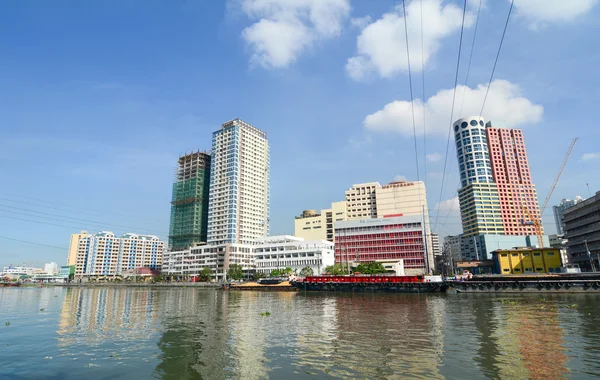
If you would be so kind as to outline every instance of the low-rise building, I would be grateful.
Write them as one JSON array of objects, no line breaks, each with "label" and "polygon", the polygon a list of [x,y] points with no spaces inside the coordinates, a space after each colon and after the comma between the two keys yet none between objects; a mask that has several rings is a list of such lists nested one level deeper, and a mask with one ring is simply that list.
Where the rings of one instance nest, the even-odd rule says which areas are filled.
[{"label": "low-rise building", "polygon": [[592,197],[580,202],[564,211],[564,218],[565,238],[569,240],[566,244],[571,263],[576,264],[583,270],[587,270],[600,269],[600,264],[599,260],[600,252],[600,190]]},{"label": "low-rise building", "polygon": [[335,264],[334,253],[334,244],[326,240],[306,240],[305,239],[287,235],[275,236],[257,240],[254,248],[256,269],[257,273],[267,274],[276,269],[291,268],[295,273],[299,274],[302,269],[306,267],[310,267],[315,275],[323,273],[326,267]]},{"label": "low-rise building", "polygon": [[493,259],[495,263],[496,273],[501,274],[518,274],[549,273],[560,273],[562,265],[559,250],[555,248],[521,248],[523,249],[501,250],[497,250],[493,252]]},{"label": "low-rise building", "polygon": [[322,274],[326,266],[335,264],[333,244],[326,240],[308,240],[288,235],[257,238],[252,244],[229,244],[216,246],[208,245],[194,247],[185,251],[165,252],[163,272],[168,275],[188,278],[200,275],[204,268],[209,268],[214,279],[218,281],[226,279],[231,264],[237,264],[241,266],[245,277],[250,278],[255,272],[267,275],[272,271],[278,269],[290,268],[298,274],[304,267],[310,267],[314,274]]},{"label": "low-rise building", "polygon": [[564,235],[553,234],[548,236],[550,245],[550,247],[559,249],[563,266],[567,266],[570,262],[568,254],[566,247],[568,240],[564,238]]},{"label": "low-rise building", "polygon": [[165,243],[156,236],[152,235],[142,235],[127,233],[119,237],[109,231],[103,231],[96,234],[87,234],[79,238],[76,262],[75,277],[100,276],[119,276],[126,270],[144,267],[161,270]]},{"label": "low-rise building", "polygon": [[[515,235],[482,234],[471,236],[461,235],[461,256],[462,260],[492,260],[492,251],[502,249],[511,249],[517,247],[534,247],[538,245],[537,236]],[[543,240],[545,248],[549,246],[548,236],[544,235]]]},{"label": "low-rise building", "polygon": [[2,272],[2,276],[14,279],[18,278],[22,276],[29,276],[29,277],[37,275],[44,274],[44,270],[41,268],[21,266],[15,266],[9,265],[11,266],[4,267]]},{"label": "low-rise building", "polygon": [[380,260],[403,260],[406,275],[417,275],[430,273],[433,269],[433,254],[426,255],[425,246],[425,230],[422,216],[417,215],[413,216],[407,216],[371,219],[351,220],[336,223],[335,228],[336,241],[335,248],[335,262],[344,265],[352,266],[361,262],[372,262]]},{"label": "low-rise building", "polygon": [[204,268],[209,268],[211,272],[211,276],[218,281],[226,279],[228,270],[231,264],[237,264],[241,266],[245,277],[248,278],[254,273],[255,265],[253,246],[246,244],[221,244],[219,245],[206,245],[198,246],[179,251],[165,252],[163,263],[163,273],[170,276],[175,276],[185,278],[199,276]]}]

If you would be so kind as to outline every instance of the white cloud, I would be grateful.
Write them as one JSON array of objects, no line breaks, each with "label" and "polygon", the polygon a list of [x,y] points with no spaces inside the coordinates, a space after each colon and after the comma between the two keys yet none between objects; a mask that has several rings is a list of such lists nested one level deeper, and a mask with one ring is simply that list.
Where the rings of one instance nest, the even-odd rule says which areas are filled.
[{"label": "white cloud", "polygon": [[368,16],[357,18],[352,18],[351,21],[351,25],[357,28],[362,29],[372,22],[372,20],[371,16],[366,15]]},{"label": "white cloud", "polygon": [[572,21],[579,16],[591,10],[600,0],[519,0],[513,3],[517,14],[527,19],[531,22],[531,26],[535,27],[541,24],[552,22],[568,22]]},{"label": "white cloud", "polygon": [[286,67],[296,60],[303,51],[312,46],[315,41],[339,36],[342,26],[342,22],[348,17],[350,10],[349,0],[236,0],[242,11],[250,18],[258,21],[243,30],[242,37],[250,47],[252,51],[251,63],[260,65],[265,68],[281,68]]},{"label": "white cloud", "polygon": [[428,154],[426,156],[427,161],[432,162],[439,162],[441,159],[441,154],[440,154],[436,152]]},{"label": "white cloud", "polygon": [[404,176],[402,175],[395,175],[393,178],[393,182],[404,182],[409,180]]},{"label": "white cloud", "polygon": [[[522,97],[520,87],[506,80],[494,80],[491,84],[483,115],[486,120],[492,120],[497,127],[513,127],[540,122],[544,111],[542,106],[534,104],[526,98]],[[410,101],[395,101],[386,105],[382,109],[367,116],[363,122],[366,129],[381,131],[395,132],[409,136],[413,136],[411,105]],[[431,135],[447,136],[450,120],[450,112],[452,103],[453,89],[445,89],[430,97],[424,105],[421,99],[414,99],[415,115],[421,115],[425,107],[426,119],[426,134]],[[479,115],[486,90],[487,84],[480,84],[474,89],[461,85],[457,87],[455,110],[452,122],[464,116]],[[416,120],[417,134],[422,135],[423,131],[422,117]],[[464,106],[462,106],[463,96],[464,94]]]},{"label": "white cloud", "polygon": [[[382,77],[390,77],[400,72],[407,71],[408,67],[406,51],[406,39],[402,6],[398,5],[393,12],[384,14],[381,18],[365,26],[361,33],[357,38],[357,55],[348,59],[346,69],[349,76],[356,80],[361,80],[372,71],[376,72]],[[438,50],[442,39],[461,29],[462,17],[462,9],[453,3],[442,6],[442,0],[423,0],[423,22],[426,26],[423,30],[423,49],[421,49],[421,9],[420,2],[416,1],[410,2],[407,7],[407,22],[411,63],[411,70],[420,72],[422,59],[427,63]],[[468,11],[465,20],[465,27],[470,27],[474,21],[474,15]]]},{"label": "white cloud", "polygon": [[600,152],[596,152],[592,153],[586,153],[581,156],[580,160],[583,161],[587,161],[600,159]]},{"label": "white cloud", "polygon": [[448,211],[455,212],[460,210],[459,201],[459,199],[457,195],[456,197],[450,198],[452,199],[445,200],[437,204],[436,203],[435,210],[437,210],[439,206],[440,213],[442,211]]}]

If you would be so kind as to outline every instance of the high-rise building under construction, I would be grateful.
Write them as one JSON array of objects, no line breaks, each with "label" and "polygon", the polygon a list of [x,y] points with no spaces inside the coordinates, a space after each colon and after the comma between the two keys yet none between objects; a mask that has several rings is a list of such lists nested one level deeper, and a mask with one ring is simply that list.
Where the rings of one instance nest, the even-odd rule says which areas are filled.
[{"label": "high-rise building under construction", "polygon": [[181,250],[207,241],[208,215],[211,155],[205,152],[195,152],[179,157],[176,181],[173,185],[172,195],[169,238],[169,250]]}]

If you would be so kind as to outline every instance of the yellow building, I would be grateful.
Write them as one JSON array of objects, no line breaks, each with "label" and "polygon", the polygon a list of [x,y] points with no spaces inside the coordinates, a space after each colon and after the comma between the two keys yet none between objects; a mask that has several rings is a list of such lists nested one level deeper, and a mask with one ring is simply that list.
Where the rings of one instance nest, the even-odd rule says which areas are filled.
[{"label": "yellow building", "polygon": [[523,249],[503,250],[497,250],[492,253],[496,268],[499,274],[526,274],[541,273],[560,272],[562,266],[560,253],[559,249],[551,248],[521,248]]},{"label": "yellow building", "polygon": [[82,232],[78,233],[71,234],[69,249],[68,253],[67,264],[68,266],[75,265],[76,265],[78,248],[79,239],[84,237],[87,236],[87,231],[80,231]]},{"label": "yellow building", "polygon": [[347,207],[345,201],[333,202],[330,209],[323,209],[320,213],[315,210],[307,210],[303,211],[302,215],[296,217],[295,222],[294,236],[303,238],[306,240],[327,240],[334,243],[334,223],[347,220]]}]

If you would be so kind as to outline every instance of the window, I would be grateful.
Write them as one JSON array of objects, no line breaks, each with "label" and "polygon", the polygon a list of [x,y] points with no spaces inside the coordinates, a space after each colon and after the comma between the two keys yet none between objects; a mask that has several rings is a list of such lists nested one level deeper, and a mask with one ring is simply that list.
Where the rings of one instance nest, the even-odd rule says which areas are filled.
[{"label": "window", "polygon": [[547,256],[554,256],[554,252],[549,252],[548,251]]},{"label": "window", "polygon": [[463,122],[462,121],[461,126],[463,129],[467,127],[468,125],[468,123],[467,122]]},{"label": "window", "polygon": [[509,255],[507,254],[503,254],[505,253],[501,254],[501,257],[506,257]]},{"label": "window", "polygon": [[519,268],[514,268],[515,273],[516,272],[520,272],[522,270]]},{"label": "window", "polygon": [[520,255],[517,253],[512,253],[512,257],[517,257]]},{"label": "window", "polygon": [[470,125],[473,126],[477,126],[478,122],[475,120],[471,120]]},{"label": "window", "polygon": [[504,272],[510,272],[510,269],[503,269]]},{"label": "window", "polygon": [[534,252],[534,256],[540,256],[540,253],[538,252]]},{"label": "window", "polygon": [[542,268],[536,268],[536,271],[538,272],[542,272],[545,270]]}]

